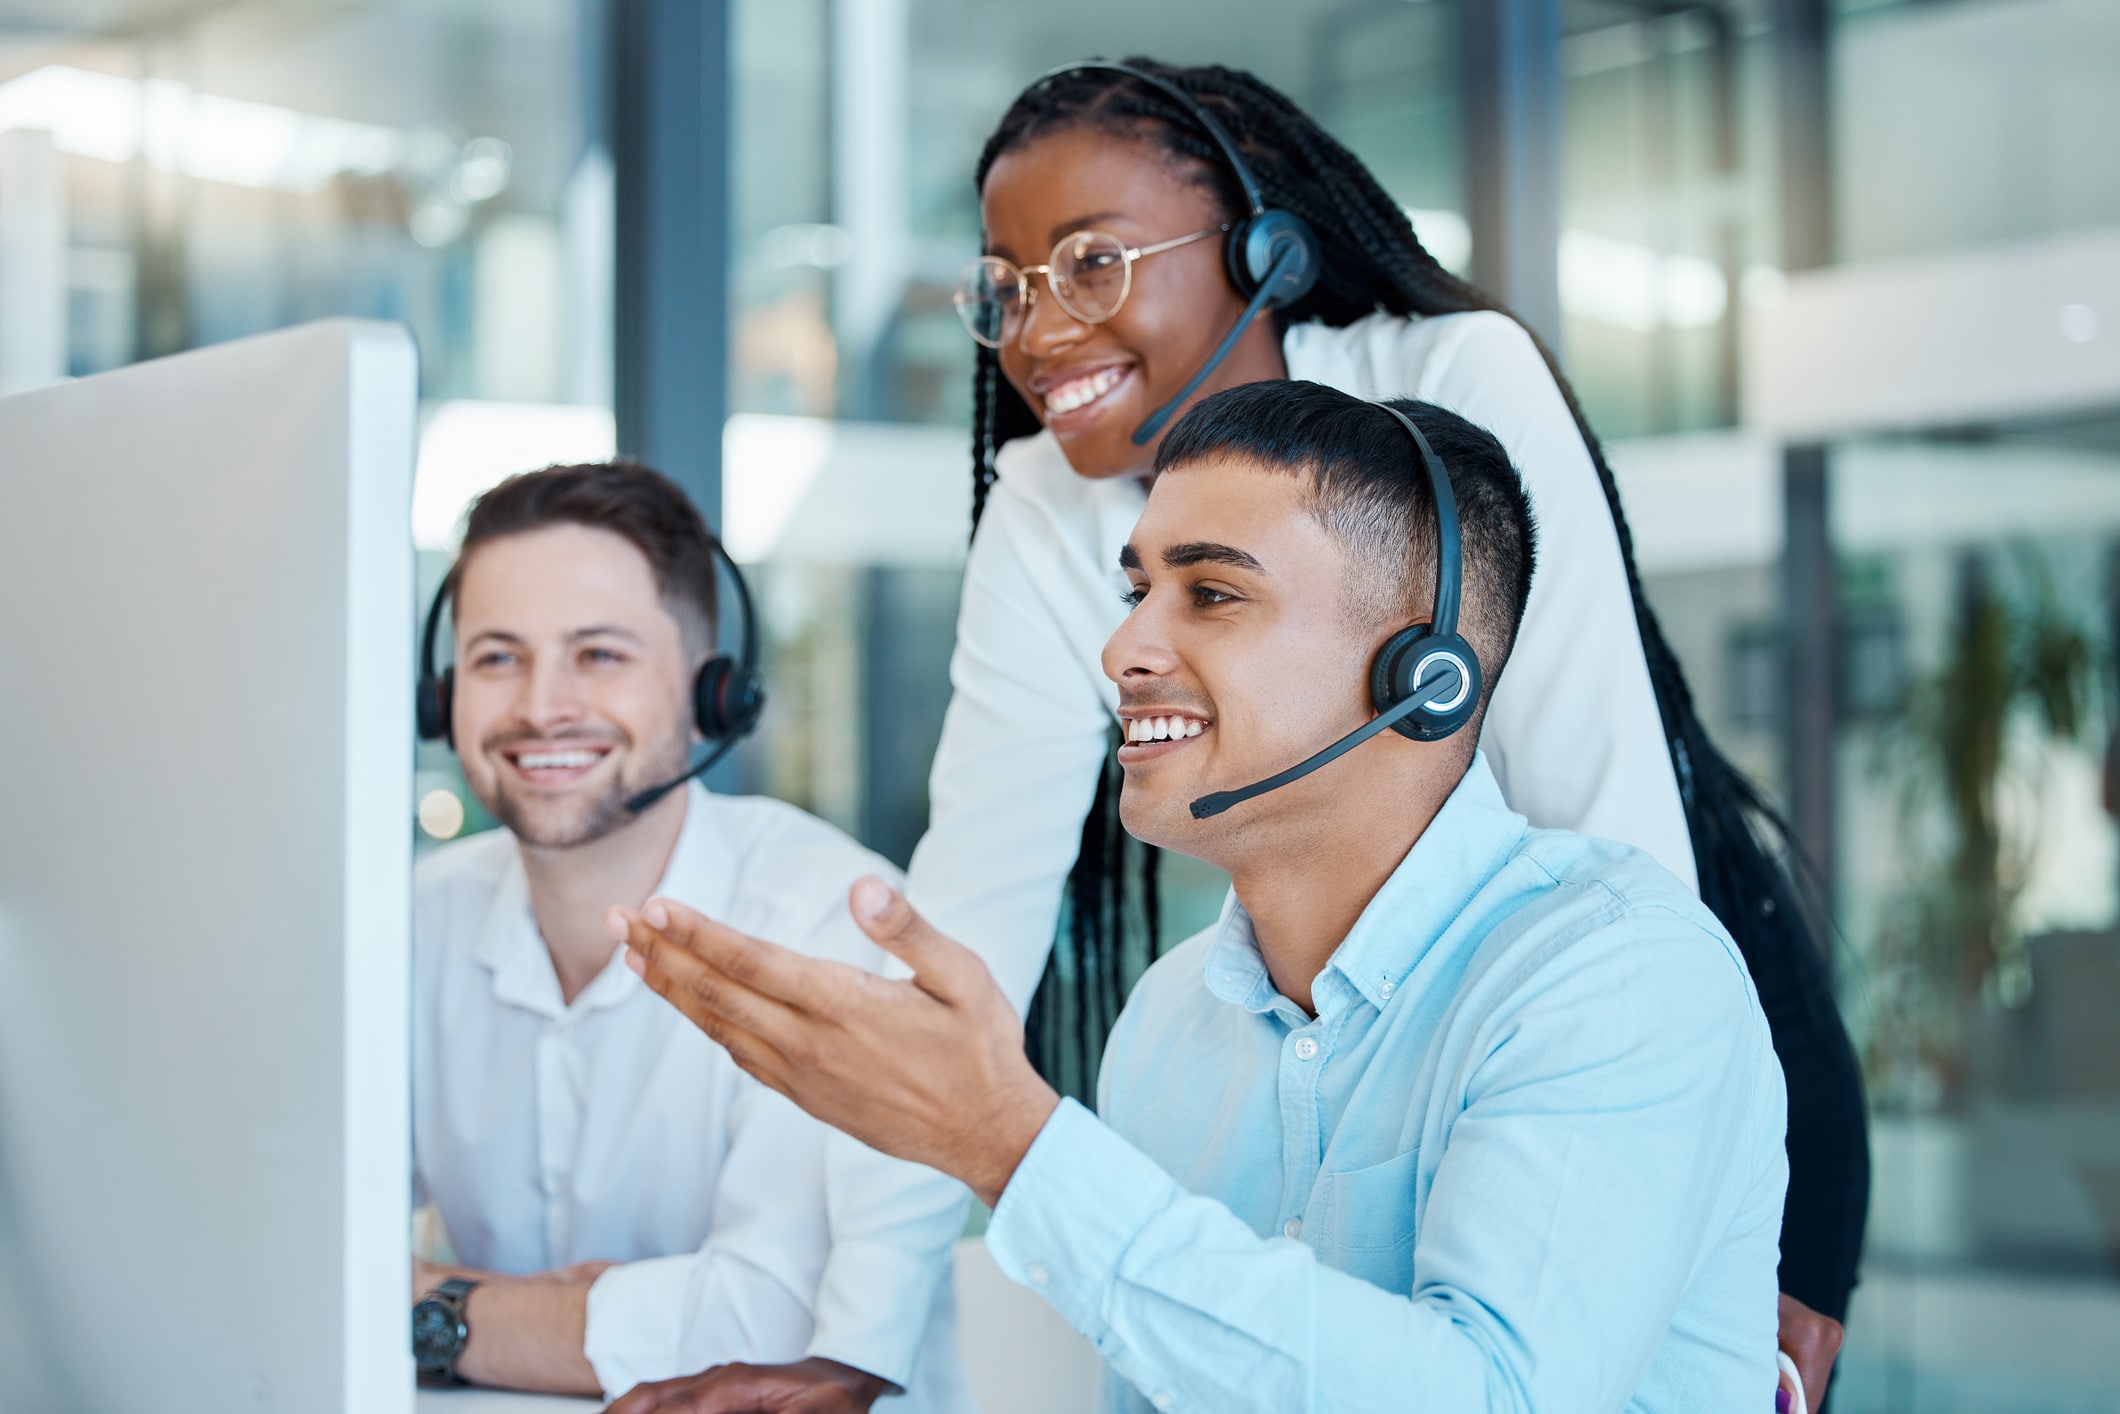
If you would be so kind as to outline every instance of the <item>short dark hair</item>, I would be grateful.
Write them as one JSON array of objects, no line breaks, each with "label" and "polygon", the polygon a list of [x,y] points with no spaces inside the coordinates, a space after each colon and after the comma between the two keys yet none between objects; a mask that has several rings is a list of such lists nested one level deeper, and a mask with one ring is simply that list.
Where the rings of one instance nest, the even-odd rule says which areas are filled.
[{"label": "short dark hair", "polygon": [[687,645],[700,652],[711,648],[716,635],[717,591],[715,540],[698,508],[680,487],[660,473],[635,461],[617,461],[553,466],[508,477],[476,498],[469,509],[463,539],[442,591],[453,602],[466,566],[478,547],[498,539],[558,525],[578,525],[611,532],[631,543],[649,562],[661,597],[680,625]]},{"label": "short dark hair", "polygon": [[[1399,423],[1372,404],[1320,383],[1277,379],[1228,389],[1199,402],[1169,432],[1154,457],[1157,472],[1230,458],[1309,478],[1308,511],[1348,550],[1354,569],[1350,613],[1359,623],[1415,618],[1433,609],[1436,531],[1434,498],[1416,446]],[[1457,507],[1462,548],[1460,631],[1481,659],[1484,695],[1491,693],[1511,652],[1528,597],[1535,558],[1536,528],[1519,475],[1494,435],[1441,407],[1409,399],[1387,403],[1417,425],[1445,467]]]}]

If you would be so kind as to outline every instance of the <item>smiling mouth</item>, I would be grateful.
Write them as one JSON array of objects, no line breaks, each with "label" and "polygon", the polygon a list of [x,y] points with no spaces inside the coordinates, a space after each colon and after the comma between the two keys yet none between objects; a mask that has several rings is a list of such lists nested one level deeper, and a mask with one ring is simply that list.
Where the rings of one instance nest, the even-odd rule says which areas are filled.
[{"label": "smiling mouth", "polygon": [[1134,718],[1126,722],[1127,742],[1131,744],[1167,740],[1181,740],[1200,735],[1207,725],[1201,719],[1172,715],[1168,716]]},{"label": "smiling mouth", "polygon": [[534,785],[565,785],[581,779],[602,763],[613,749],[607,745],[570,745],[514,748],[501,753],[520,777]]},{"label": "smiling mouth", "polygon": [[1165,714],[1121,719],[1125,738],[1117,754],[1122,765],[1140,765],[1185,748],[1209,729],[1212,723],[1204,719],[1178,714]]},{"label": "smiling mouth", "polygon": [[1127,379],[1131,370],[1123,365],[1105,367],[1055,385],[1043,394],[1043,405],[1048,419],[1063,417],[1083,410],[1100,401]]}]

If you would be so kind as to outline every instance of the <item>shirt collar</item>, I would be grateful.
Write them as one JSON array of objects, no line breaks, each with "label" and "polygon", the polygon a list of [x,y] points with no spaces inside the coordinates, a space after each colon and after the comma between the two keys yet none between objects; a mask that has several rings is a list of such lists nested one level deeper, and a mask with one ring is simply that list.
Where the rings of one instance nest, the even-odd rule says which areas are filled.
[{"label": "shirt collar", "polygon": [[1526,829],[1526,819],[1509,808],[1483,755],[1477,751],[1463,778],[1405,858],[1372,899],[1328,964],[1374,1005],[1381,1007],[1474,897],[1517,851]]},{"label": "shirt collar", "polygon": [[[490,972],[496,1000],[556,1019],[567,1013],[552,960],[530,906],[520,849],[511,852],[484,921],[475,957]],[[733,899],[741,842],[733,838],[720,802],[695,781],[688,788],[686,815],[666,868],[652,894],[676,898],[711,917],[725,916]],[[591,1010],[618,1005],[643,984],[622,961],[616,944],[608,964],[575,999],[574,1010]]]},{"label": "shirt collar", "polygon": [[[1514,854],[1525,832],[1526,819],[1508,808],[1483,754],[1477,752],[1463,777],[1406,856],[1372,898],[1326,966],[1374,1006],[1381,1008],[1465,907]],[[1251,920],[1233,894],[1227,899],[1204,964],[1206,986],[1213,995],[1256,1013],[1294,1006],[1274,986],[1258,947]],[[1326,1009],[1323,985],[1313,989],[1321,1016]]]},{"label": "shirt collar", "polygon": [[1256,1013],[1272,1010],[1281,999],[1260,954],[1250,916],[1237,901],[1233,889],[1226,898],[1215,928],[1215,936],[1204,961],[1205,986],[1218,998]]}]

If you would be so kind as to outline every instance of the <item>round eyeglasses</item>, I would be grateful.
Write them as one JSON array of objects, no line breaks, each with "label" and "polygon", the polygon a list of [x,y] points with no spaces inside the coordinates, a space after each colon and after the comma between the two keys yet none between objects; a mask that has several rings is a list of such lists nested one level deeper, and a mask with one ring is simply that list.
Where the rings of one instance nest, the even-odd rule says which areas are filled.
[{"label": "round eyeglasses", "polygon": [[1229,225],[1223,224],[1146,246],[1130,247],[1108,233],[1088,229],[1065,236],[1056,244],[1046,264],[1021,269],[1000,256],[985,255],[969,264],[960,276],[953,301],[970,335],[983,346],[998,348],[1018,335],[1035,297],[1030,277],[1042,274],[1059,307],[1079,322],[1093,324],[1109,320],[1121,309],[1130,291],[1133,263],[1143,258],[1228,232]]}]

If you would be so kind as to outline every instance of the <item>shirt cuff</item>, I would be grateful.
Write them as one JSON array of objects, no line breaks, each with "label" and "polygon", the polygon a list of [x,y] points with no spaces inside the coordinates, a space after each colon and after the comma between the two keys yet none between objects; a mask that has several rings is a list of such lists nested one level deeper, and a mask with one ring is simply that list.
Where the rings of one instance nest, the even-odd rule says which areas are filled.
[{"label": "shirt cuff", "polygon": [[932,1317],[939,1284],[950,1270],[947,1250],[939,1260],[918,1257],[879,1241],[835,1241],[830,1250],[818,1289],[816,1328],[806,1354],[830,1359],[889,1381],[901,1390],[910,1388],[917,1360]]},{"label": "shirt cuff", "polygon": [[592,1284],[587,1295],[584,1352],[607,1399],[615,1399],[638,1384],[691,1372],[677,1369],[678,1329],[697,1257],[688,1253],[633,1262],[607,1269]]},{"label": "shirt cuff", "polygon": [[1109,1314],[1125,1253],[1142,1230],[1181,1195],[1176,1183],[1164,1170],[1074,1100],[1065,1098],[1050,1116],[1005,1189],[986,1232],[987,1247],[1005,1276],[1036,1290],[1079,1332],[1108,1356],[1112,1339]]}]

